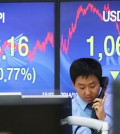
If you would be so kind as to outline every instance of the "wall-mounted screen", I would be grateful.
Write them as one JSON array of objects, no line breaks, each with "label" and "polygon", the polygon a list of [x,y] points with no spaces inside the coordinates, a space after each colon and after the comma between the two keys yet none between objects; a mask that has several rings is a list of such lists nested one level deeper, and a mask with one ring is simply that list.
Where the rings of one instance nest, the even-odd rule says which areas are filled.
[{"label": "wall-mounted screen", "polygon": [[[120,22],[120,2],[118,1],[88,1],[84,2],[82,1],[80,2],[61,2],[60,5],[60,84],[61,94],[65,94],[69,93],[70,96],[71,94],[75,92],[72,86],[72,81],[71,83],[69,72],[69,68],[72,62],[76,59],[83,57],[89,57],[94,58],[100,62],[102,66],[103,70],[103,76],[107,76],[109,77],[109,88],[111,84],[111,81],[114,79],[120,78],[120,73],[119,75],[120,69]],[[106,91],[110,93],[112,92],[110,88]]]},{"label": "wall-mounted screen", "polygon": [[43,94],[47,91],[55,92],[54,91],[54,2],[33,2],[25,3],[20,2],[22,3],[1,3],[0,6],[0,92],[20,92],[23,94]]}]

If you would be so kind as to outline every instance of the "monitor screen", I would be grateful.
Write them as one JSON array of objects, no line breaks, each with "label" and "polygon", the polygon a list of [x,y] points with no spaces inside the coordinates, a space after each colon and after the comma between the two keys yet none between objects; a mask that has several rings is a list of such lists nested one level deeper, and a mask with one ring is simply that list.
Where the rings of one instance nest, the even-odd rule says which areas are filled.
[{"label": "monitor screen", "polygon": [[102,66],[103,70],[103,76],[108,76],[109,78],[109,83],[108,87],[107,92],[112,93],[111,84],[112,80],[119,78],[120,78],[119,72],[120,68],[120,48],[119,50],[120,42],[120,8],[120,2],[118,1],[75,1],[71,1],[69,2],[60,2],[60,84],[61,94],[67,94],[71,96],[73,96],[75,92],[73,88],[72,83],[70,79],[69,70],[71,63],[75,60],[79,58],[86,57],[90,57],[95,59],[99,61]]},{"label": "monitor screen", "polygon": [[60,125],[60,120],[67,117],[67,116],[71,116],[71,100],[72,99],[63,97],[63,98],[58,97],[54,98],[55,97],[37,98],[22,98],[21,100],[20,96],[1,96],[0,99],[0,120],[1,118],[0,125],[0,134],[4,132],[6,134],[71,134],[72,132],[72,128],[70,125],[66,125],[64,126]]},{"label": "monitor screen", "polygon": [[0,59],[0,92],[20,92],[23,94],[42,94],[46,91],[49,91],[54,92],[54,2],[23,2],[9,3],[5,2],[7,3],[0,3]]},{"label": "monitor screen", "polygon": [[119,127],[120,121],[120,115],[119,117],[120,109],[120,104],[119,106],[120,102],[120,79],[118,80],[113,81],[112,85],[113,91],[113,133],[115,134],[119,134],[120,130],[119,132],[120,129],[120,125]]}]

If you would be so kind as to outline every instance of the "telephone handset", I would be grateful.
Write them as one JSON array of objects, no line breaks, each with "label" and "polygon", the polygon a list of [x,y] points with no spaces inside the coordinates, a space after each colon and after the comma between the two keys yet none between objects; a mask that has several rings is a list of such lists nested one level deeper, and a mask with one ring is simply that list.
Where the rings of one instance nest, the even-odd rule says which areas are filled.
[{"label": "telephone handset", "polygon": [[98,97],[99,98],[103,98],[106,90],[107,89],[108,81],[108,77],[102,77],[100,84],[100,85],[102,88],[100,93]]},{"label": "telephone handset", "polygon": [[[101,88],[102,87],[101,91],[98,97],[99,98],[103,98],[106,90],[107,89],[108,81],[108,77],[102,77],[100,83]],[[98,116],[97,118],[96,113],[94,109],[92,109],[92,112],[91,117],[95,119],[98,119]],[[91,133],[93,134],[97,133],[95,134],[101,134],[101,132],[97,132],[96,130],[92,129],[91,128]]]},{"label": "telephone handset", "polygon": [[[108,77],[102,77],[100,83],[101,88],[102,87],[101,91],[97,98],[103,98],[106,90],[107,89],[108,81]],[[94,109],[92,109],[92,113],[91,117],[95,119],[98,119],[98,116],[97,118],[96,113]]]}]

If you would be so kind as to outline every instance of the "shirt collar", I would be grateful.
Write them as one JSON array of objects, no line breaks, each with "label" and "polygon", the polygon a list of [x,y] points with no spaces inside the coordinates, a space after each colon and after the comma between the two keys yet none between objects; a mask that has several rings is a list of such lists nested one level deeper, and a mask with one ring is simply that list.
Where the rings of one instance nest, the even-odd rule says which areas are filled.
[{"label": "shirt collar", "polygon": [[77,99],[80,106],[84,111],[85,109],[87,105],[87,104],[84,100],[80,98],[78,94],[77,95],[76,99]]}]

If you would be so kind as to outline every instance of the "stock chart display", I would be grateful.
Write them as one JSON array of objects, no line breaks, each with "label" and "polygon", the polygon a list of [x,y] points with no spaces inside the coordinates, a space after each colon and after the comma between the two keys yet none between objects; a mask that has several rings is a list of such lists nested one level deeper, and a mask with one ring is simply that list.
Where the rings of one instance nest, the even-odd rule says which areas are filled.
[{"label": "stock chart display", "polygon": [[61,38],[60,45],[60,84],[61,94],[69,94],[71,97],[75,91],[74,90],[72,86],[72,83],[70,79],[69,70],[71,63],[76,59],[83,57],[89,57],[94,58],[100,62],[102,66],[103,70],[103,76],[108,76],[109,78],[109,84],[107,92],[111,93],[112,92],[110,87],[111,87],[112,80],[119,78],[120,78],[120,73],[119,75],[120,69],[120,5],[119,7],[120,3],[119,1],[90,1],[92,2],[86,1],[88,2],[61,2],[60,7],[60,40]]},{"label": "stock chart display", "polygon": [[44,95],[46,91],[54,92],[54,3],[52,2],[38,2],[33,3],[1,3],[0,6],[0,92],[20,92],[23,94],[40,94]]}]

